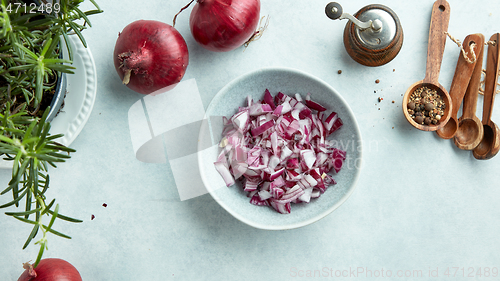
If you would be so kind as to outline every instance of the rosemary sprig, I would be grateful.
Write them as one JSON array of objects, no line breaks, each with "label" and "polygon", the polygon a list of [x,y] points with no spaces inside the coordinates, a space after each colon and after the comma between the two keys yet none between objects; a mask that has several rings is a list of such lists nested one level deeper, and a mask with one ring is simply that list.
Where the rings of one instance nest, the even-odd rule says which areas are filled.
[{"label": "rosemary sprig", "polygon": [[[83,222],[79,220],[59,214],[59,204],[55,204],[55,198],[48,203],[45,194],[49,186],[48,165],[56,167],[56,163],[63,162],[70,157],[70,153],[75,152],[75,150],[62,145],[55,141],[62,135],[49,136],[50,124],[46,119],[50,108],[46,109],[42,118],[34,118],[28,115],[26,110],[22,109],[19,113],[11,115],[8,107],[0,115],[0,154],[8,155],[5,159],[13,161],[12,178],[0,195],[12,192],[12,200],[0,206],[0,209],[12,206],[19,207],[21,201],[25,201],[25,210],[18,212],[6,212],[7,215],[34,226],[23,247],[24,250],[41,230],[41,238],[35,243],[41,247],[35,265],[39,262],[47,245],[47,234],[51,233],[64,238],[70,238],[69,236],[53,229],[55,220],[59,219],[71,222]],[[48,225],[41,222],[45,218],[49,220]]]},{"label": "rosemary sprig", "polygon": [[[20,3],[22,0],[1,0],[0,9],[0,105],[5,102],[5,92],[10,84],[12,96],[20,97],[16,100],[19,104],[25,102],[35,109],[41,101],[43,93],[54,89],[55,83],[50,83],[58,73],[72,73],[72,68],[73,52],[68,36],[75,33],[86,48],[87,44],[82,33],[90,24],[89,15],[101,13],[102,11],[94,0],[89,0],[96,8],[83,12],[79,7],[85,0],[58,0],[59,7],[58,12],[46,13],[27,13],[25,9],[12,9],[12,3]],[[61,57],[60,38],[63,38],[65,47],[68,51],[69,59],[64,61]]]},{"label": "rosemary sprig", "polygon": [[[57,163],[65,162],[75,150],[56,142],[63,135],[49,135],[50,123],[46,120],[50,107],[39,109],[45,95],[55,90],[55,82],[62,73],[72,73],[73,52],[68,36],[75,34],[86,48],[86,42],[82,32],[90,25],[89,16],[103,12],[94,0],[89,0],[95,8],[85,12],[80,9],[80,4],[86,0],[58,0],[52,2],[58,4],[57,8],[40,12],[42,6],[38,6],[35,13],[19,7],[27,7],[28,2],[32,5],[31,0],[0,0],[0,156],[5,160],[12,161],[12,176],[6,187],[0,190],[0,196],[10,193],[12,197],[10,201],[0,206],[0,209],[11,207],[21,208],[25,210],[7,211],[6,215],[33,226],[24,244],[23,249],[29,246],[34,239],[40,248],[34,266],[38,264],[47,248],[48,234],[52,234],[69,239],[69,236],[54,229],[54,224],[56,220],[78,223],[83,221],[60,214],[60,208],[55,199],[49,200],[45,194],[50,185],[49,166],[56,167]],[[68,49],[69,59],[62,59],[62,48]],[[47,1],[43,0],[41,5],[47,5]]]}]

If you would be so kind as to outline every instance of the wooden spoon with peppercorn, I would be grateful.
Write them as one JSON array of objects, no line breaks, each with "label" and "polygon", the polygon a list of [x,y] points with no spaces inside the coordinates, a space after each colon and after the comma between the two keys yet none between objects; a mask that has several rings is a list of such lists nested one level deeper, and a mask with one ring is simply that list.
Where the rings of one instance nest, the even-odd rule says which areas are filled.
[{"label": "wooden spoon with peppercorn", "polygon": [[[418,129],[426,131],[435,131],[442,127],[449,120],[449,113],[452,108],[450,96],[444,87],[438,81],[443,55],[447,38],[445,33],[448,29],[450,14],[450,4],[445,0],[437,0],[433,5],[430,24],[426,66],[426,73],[424,79],[415,83],[408,88],[403,98],[403,112],[408,122],[413,126]],[[410,98],[416,92],[422,91],[427,92],[428,90],[437,94],[445,105],[443,115],[440,117],[439,122],[425,124],[425,118],[416,114],[414,109],[409,108]],[[421,109],[419,104],[417,111]]]},{"label": "wooden spoon with peppercorn", "polygon": [[478,34],[482,40],[481,42],[475,42],[479,50],[476,58],[476,64],[471,77],[463,102],[463,113],[459,120],[458,130],[455,135],[454,142],[457,147],[463,150],[472,150],[480,143],[483,137],[483,125],[480,120],[476,115],[476,111],[478,95],[481,82],[482,65],[484,49],[484,35]]},{"label": "wooden spoon with peppercorn", "polygon": [[[467,35],[463,43],[465,54],[460,51],[455,72],[450,89],[450,94],[452,102],[452,111],[449,120],[439,129],[436,132],[438,136],[444,139],[450,139],[454,137],[458,129],[458,124],[457,115],[458,111],[461,106],[465,93],[470,81],[477,59],[475,61],[472,54],[472,48],[474,48],[474,53],[481,53],[478,51],[484,44],[484,38],[477,34]],[[466,55],[470,61],[465,58]]]},{"label": "wooden spoon with peppercorn", "polygon": [[496,93],[498,76],[499,76],[500,37],[500,33],[496,33],[489,39],[494,44],[488,46],[487,64],[486,68],[485,85],[483,107],[483,117],[482,121],[483,123],[484,135],[481,142],[479,144],[473,151],[473,155],[476,159],[481,160],[489,159],[495,156],[500,149],[500,131],[496,124],[491,121],[491,118],[494,101],[494,97]]}]

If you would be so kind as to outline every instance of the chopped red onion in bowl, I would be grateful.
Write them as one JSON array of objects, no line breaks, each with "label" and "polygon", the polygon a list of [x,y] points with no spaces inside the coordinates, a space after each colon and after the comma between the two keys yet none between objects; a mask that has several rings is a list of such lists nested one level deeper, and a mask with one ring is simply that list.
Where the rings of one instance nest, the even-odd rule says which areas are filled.
[{"label": "chopped red onion in bowl", "polygon": [[346,158],[346,152],[334,147],[334,141],[327,138],[343,126],[343,122],[336,112],[325,115],[326,108],[313,100],[308,93],[304,99],[297,93],[293,97],[280,92],[273,97],[267,89],[264,93],[263,101],[254,102],[249,96],[247,100],[247,106],[239,108],[237,113],[229,118],[225,118],[224,123],[223,137],[219,144],[221,150],[217,160],[214,165],[228,187],[234,185],[235,180],[241,180],[245,191],[250,198],[250,203],[259,206],[270,206],[280,213],[287,214],[291,212],[291,203],[309,203],[311,199],[320,197],[329,186],[336,184],[335,180],[327,173],[339,173]]}]

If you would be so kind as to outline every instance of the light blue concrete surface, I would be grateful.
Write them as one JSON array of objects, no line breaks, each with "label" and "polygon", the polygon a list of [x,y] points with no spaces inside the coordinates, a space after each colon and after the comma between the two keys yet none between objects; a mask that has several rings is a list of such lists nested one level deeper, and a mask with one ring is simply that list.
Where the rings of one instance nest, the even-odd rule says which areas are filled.
[{"label": "light blue concrete surface", "polygon": [[[324,8],[328,1],[262,1],[261,15],[271,15],[269,27],[261,39],[251,44],[244,52],[242,48],[226,53],[212,53],[198,46],[191,36],[188,23],[191,7],[178,17],[176,27],[186,40],[190,54],[190,62],[183,80],[196,79],[205,109],[220,89],[234,78],[262,67],[274,66],[295,68],[318,77],[333,86],[350,105],[359,123],[364,143],[364,164],[356,190],[344,204],[325,218],[309,226],[287,231],[266,231],[252,228],[232,217],[207,194],[187,201],[180,201],[169,164],[144,164],[135,158],[129,133],[127,116],[129,108],[143,97],[123,86],[114,69],[112,55],[118,33],[130,22],[140,19],[152,19],[171,23],[173,17],[188,1],[160,1],[100,0],[100,4],[105,13],[91,18],[94,27],[84,32],[95,60],[98,77],[97,99],[88,123],[72,145],[77,151],[68,162],[51,171],[51,186],[47,196],[56,197],[64,214],[83,219],[81,225],[56,221],[55,228],[74,237],[70,241],[51,235],[45,257],[61,257],[76,266],[85,281],[117,280],[301,280],[315,274],[317,279],[366,280],[382,279],[393,280],[499,280],[491,275],[500,268],[500,210],[497,202],[500,197],[500,156],[487,161],[476,161],[469,152],[458,150],[451,141],[441,139],[435,134],[414,129],[405,119],[401,109],[402,95],[410,85],[424,77],[429,23],[433,0],[411,1],[386,0],[380,3],[392,8],[400,18],[404,31],[404,44],[398,56],[387,65],[371,68],[356,63],[347,54],[341,41],[346,21],[332,21],[325,16]],[[461,40],[471,33],[483,33],[487,39],[495,32],[500,32],[500,2],[451,0],[450,34]],[[22,263],[36,258],[38,247],[34,245],[21,249],[31,227],[0,213],[0,280],[16,280],[22,271]],[[451,41],[447,40],[440,79],[442,85],[449,90],[460,49]],[[352,13],[373,2],[364,0],[343,2],[344,11]],[[0,170],[0,184],[5,186],[10,178],[9,170]],[[496,105],[492,120],[500,123],[500,108]],[[477,115],[481,118],[482,100],[480,96]],[[1,204],[10,198],[2,197]]]}]

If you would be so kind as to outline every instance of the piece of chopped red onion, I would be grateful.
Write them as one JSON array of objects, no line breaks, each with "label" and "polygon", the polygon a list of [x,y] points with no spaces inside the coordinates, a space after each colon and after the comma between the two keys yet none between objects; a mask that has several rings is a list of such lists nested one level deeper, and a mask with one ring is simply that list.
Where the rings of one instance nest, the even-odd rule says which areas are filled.
[{"label": "piece of chopped red onion", "polygon": [[247,97],[247,106],[239,108],[237,113],[230,118],[224,118],[223,138],[220,143],[221,151],[214,165],[224,180],[227,186],[232,186],[236,180],[242,180],[244,189],[250,198],[250,203],[259,206],[270,206],[280,213],[287,214],[291,212],[291,203],[309,203],[311,199],[320,197],[328,187],[337,183],[329,172],[339,173],[346,158],[346,152],[334,147],[334,142],[327,139],[331,134],[341,128],[343,123],[336,112],[325,115],[326,107],[312,100],[309,92],[303,100],[300,94],[296,94],[292,97],[280,92],[273,97],[267,88],[262,101],[254,102],[251,97]]}]

